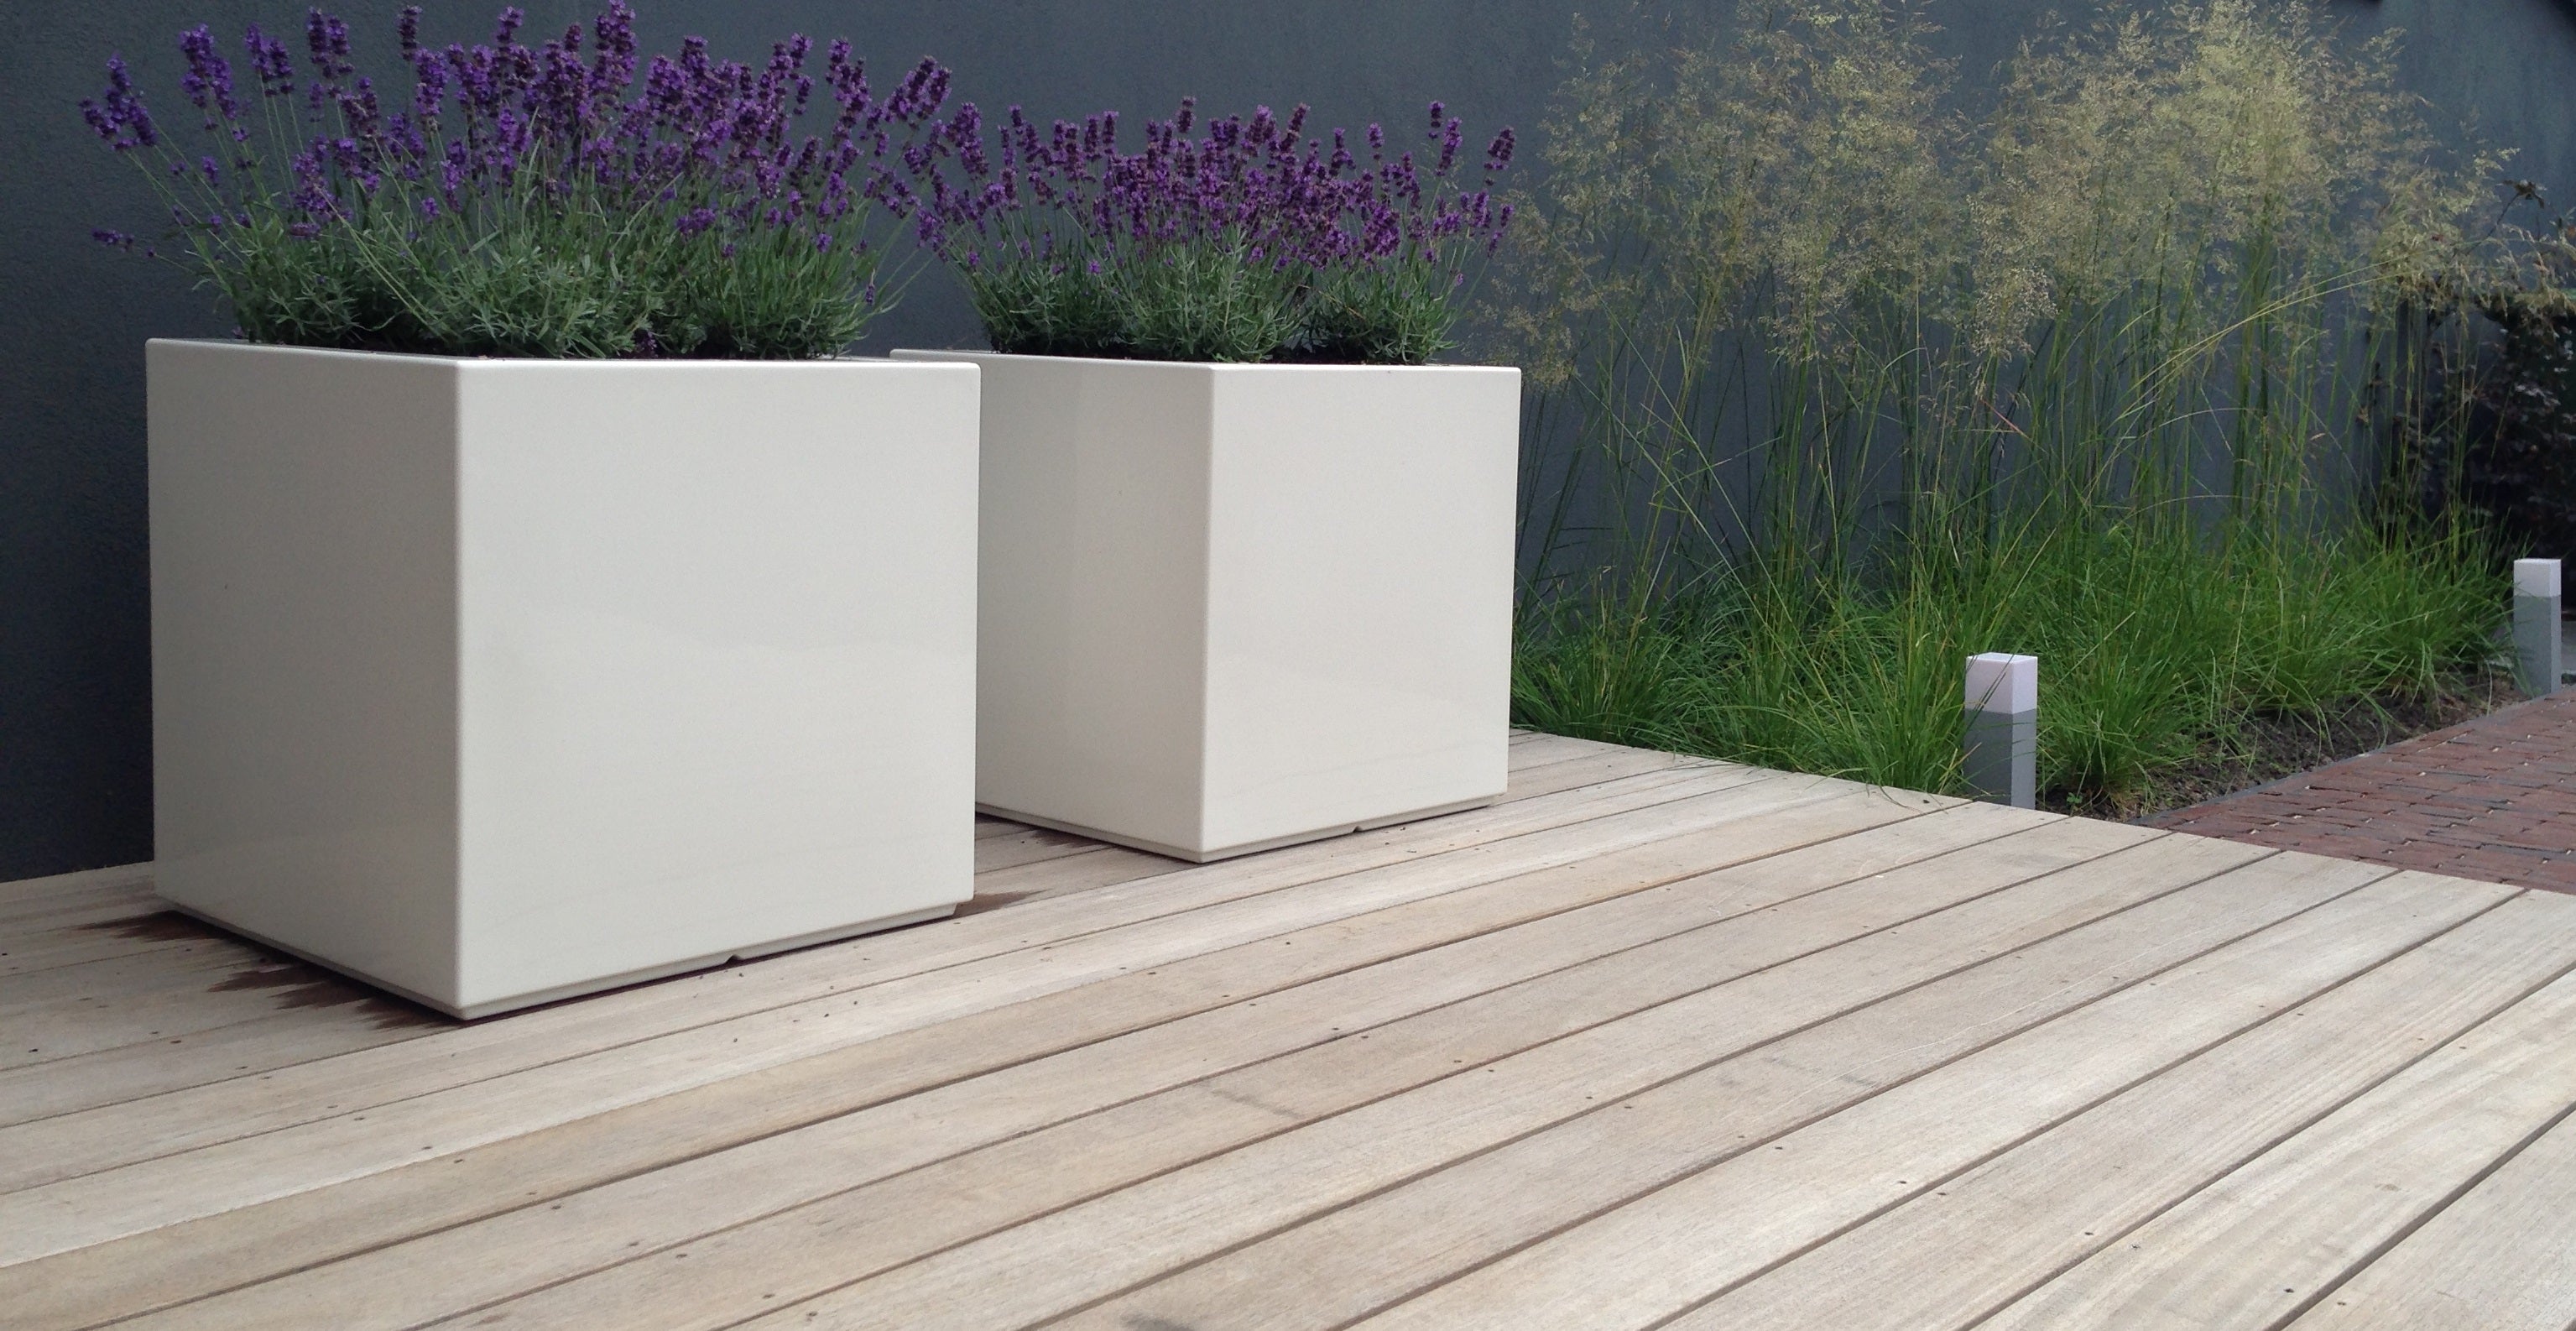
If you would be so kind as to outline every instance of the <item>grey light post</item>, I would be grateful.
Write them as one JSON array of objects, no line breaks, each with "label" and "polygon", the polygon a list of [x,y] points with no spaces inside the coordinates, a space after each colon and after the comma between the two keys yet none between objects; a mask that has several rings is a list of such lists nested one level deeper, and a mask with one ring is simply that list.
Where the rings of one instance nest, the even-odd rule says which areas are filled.
[{"label": "grey light post", "polygon": [[1966,668],[1966,728],[1964,746],[1964,775],[1976,798],[2023,808],[2035,807],[2036,773],[2037,657],[1988,652],[1968,658]]},{"label": "grey light post", "polygon": [[2529,696],[2543,696],[2557,691],[2561,682],[2561,560],[2536,558],[2515,560],[2513,633],[2516,652],[2517,685]]}]

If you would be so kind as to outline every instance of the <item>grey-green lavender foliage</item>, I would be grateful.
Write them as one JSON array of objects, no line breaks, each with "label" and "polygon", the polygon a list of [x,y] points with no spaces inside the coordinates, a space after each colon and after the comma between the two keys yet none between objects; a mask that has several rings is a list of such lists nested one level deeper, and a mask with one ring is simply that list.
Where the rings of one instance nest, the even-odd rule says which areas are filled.
[{"label": "grey-green lavender foliage", "polygon": [[1114,111],[1042,129],[1015,106],[991,147],[971,104],[951,124],[953,149],[914,159],[930,205],[919,233],[957,272],[998,352],[1220,362],[1297,361],[1421,365],[1450,347],[1459,292],[1501,243],[1512,211],[1495,205],[1492,181],[1510,165],[1515,137],[1507,127],[1486,148],[1482,181],[1470,190],[1462,122],[1434,101],[1418,148],[1390,147],[1383,126],[1311,137],[1302,105],[1282,120],[1267,109],[1210,122],[1198,138],[1195,101],[1185,101],[1172,119],[1148,123],[1140,150],[1123,152]]},{"label": "grey-green lavender foliage", "polygon": [[2502,587],[2476,529],[2392,503],[2389,478],[2416,466],[2433,352],[2465,325],[2437,302],[2448,281],[2504,261],[2492,222],[2494,157],[2446,154],[2392,76],[2393,44],[2350,45],[2306,4],[2173,0],[2035,32],[1982,105],[1964,104],[1955,69],[1932,54],[1926,7],[1908,0],[1747,0],[1717,35],[1633,18],[1628,35],[1585,30],[1540,142],[1546,185],[1525,207],[1505,327],[1574,444],[1524,486],[1530,585],[1514,698],[1523,723],[1933,789],[1956,786],[1962,657],[2002,649],[2042,657],[2042,784],[2068,798],[2134,805],[2183,763],[2224,752],[2252,714],[2304,715],[2393,692],[2429,692],[2486,657]]},{"label": "grey-green lavender foliage", "polygon": [[[109,59],[107,87],[82,108],[99,136],[146,171],[174,223],[159,247],[215,293],[249,341],[355,349],[491,356],[813,358],[841,351],[885,305],[879,238],[911,210],[908,188],[888,167],[917,135],[936,138],[949,75],[927,59],[876,91],[847,42],[830,43],[817,70],[807,38],[790,37],[758,68],[712,58],[703,39],[687,38],[675,55],[640,58],[626,0],[610,0],[595,21],[530,48],[517,40],[524,15],[504,9],[489,44],[424,45],[418,6],[404,9],[396,30],[410,95],[358,76],[348,25],[316,9],[305,22],[303,59],[253,25],[238,46],[250,76],[241,79],[207,26],[179,35],[193,147],[157,124],[121,58]],[[102,229],[99,239],[135,249],[138,237]]]}]

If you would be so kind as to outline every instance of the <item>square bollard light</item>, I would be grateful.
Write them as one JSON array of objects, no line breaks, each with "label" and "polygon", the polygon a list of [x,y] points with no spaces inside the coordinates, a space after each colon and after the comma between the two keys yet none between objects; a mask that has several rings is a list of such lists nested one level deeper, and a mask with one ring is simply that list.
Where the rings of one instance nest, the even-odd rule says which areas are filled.
[{"label": "square bollard light", "polygon": [[2531,558],[2515,560],[2513,629],[2518,687],[2531,697],[2552,694],[2560,687],[2562,666],[2561,607],[2562,575],[2561,560]]},{"label": "square bollard light", "polygon": [[2036,775],[2037,657],[1988,652],[1968,658],[1966,667],[1964,773],[1972,791],[1978,799],[2024,808],[2035,807]]}]

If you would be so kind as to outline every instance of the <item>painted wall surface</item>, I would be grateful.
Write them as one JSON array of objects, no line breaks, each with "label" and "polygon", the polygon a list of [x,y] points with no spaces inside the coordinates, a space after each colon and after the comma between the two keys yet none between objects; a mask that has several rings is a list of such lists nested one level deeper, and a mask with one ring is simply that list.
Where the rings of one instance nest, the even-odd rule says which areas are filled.
[{"label": "painted wall surface", "polygon": [[[228,326],[174,269],[96,246],[91,227],[148,230],[154,207],[143,181],[95,141],[76,113],[110,51],[123,51],[166,121],[180,118],[174,34],[204,21],[229,45],[247,21],[290,35],[301,27],[302,5],[248,0],[129,0],[111,5],[13,0],[0,7],[0,600],[0,881],[149,858],[151,817],[142,350],[149,335],[222,335]],[[932,53],[958,71],[957,94],[994,110],[1017,101],[1043,120],[1114,106],[1135,117],[1159,115],[1192,93],[1211,111],[1308,102],[1322,125],[1412,124],[1429,98],[1444,98],[1478,140],[1499,124],[1536,127],[1580,6],[1570,0],[1337,0],[1268,6],[1086,0],[959,0],[899,5],[873,0],[643,0],[642,37],[648,53],[704,33],[720,55],[756,60],[786,32],[849,36],[880,71]],[[2559,201],[2576,204],[2576,3],[2571,0],[2342,0],[2336,9],[2358,33],[2407,28],[2406,78],[2444,114],[2474,121],[2487,141],[2521,147],[2512,173],[2541,181]],[[1971,75],[2007,55],[2046,0],[1935,0],[1944,38]],[[937,272],[926,274],[862,347],[978,344],[965,306]],[[359,32],[363,65],[382,71],[397,4],[368,0],[338,6]],[[441,42],[481,36],[494,6],[437,0],[423,35]],[[530,30],[540,32],[589,15],[591,4],[532,0]]]}]

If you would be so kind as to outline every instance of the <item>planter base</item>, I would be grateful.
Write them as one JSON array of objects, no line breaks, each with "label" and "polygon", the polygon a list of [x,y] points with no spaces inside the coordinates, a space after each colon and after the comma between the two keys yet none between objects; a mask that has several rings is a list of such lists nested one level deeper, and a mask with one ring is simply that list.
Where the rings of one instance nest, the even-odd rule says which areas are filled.
[{"label": "planter base", "polygon": [[1457,801],[1351,823],[1337,823],[1317,829],[1211,849],[1193,849],[986,804],[977,804],[978,813],[1132,848],[1184,861],[1203,864],[1278,848],[1332,838],[1490,806],[1499,801],[1499,794]]},{"label": "planter base", "polygon": [[909,912],[874,921],[638,969],[624,973],[459,1007],[376,975],[372,975],[173,901],[170,908],[210,926],[460,1020],[473,1021],[569,999],[885,931],[952,916],[958,907],[952,904]]}]

